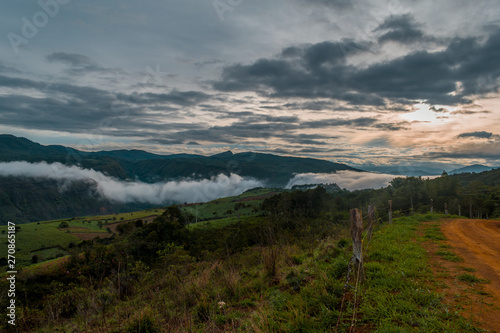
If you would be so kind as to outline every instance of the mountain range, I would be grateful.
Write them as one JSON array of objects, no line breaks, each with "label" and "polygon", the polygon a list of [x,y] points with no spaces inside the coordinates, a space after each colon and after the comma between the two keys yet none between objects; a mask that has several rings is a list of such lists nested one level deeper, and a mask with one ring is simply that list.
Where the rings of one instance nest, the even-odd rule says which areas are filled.
[{"label": "mountain range", "polygon": [[140,150],[121,150],[90,152],[86,152],[67,147],[55,145],[44,146],[26,139],[9,135],[0,135],[0,161],[6,162],[15,161],[40,162],[45,161],[49,163],[58,162],[68,165],[78,165],[86,169],[92,169],[122,180],[132,179],[150,183],[161,181],[176,180],[184,178],[197,179],[204,179],[221,174],[235,173],[243,177],[250,177],[262,180],[271,186],[283,187],[293,175],[299,173],[329,173],[341,170],[362,171],[347,165],[316,159],[280,156],[269,154],[249,152],[234,154],[230,151],[210,156],[187,154],[159,155]]},{"label": "mountain range", "polygon": [[448,174],[453,174],[472,173],[481,173],[485,171],[489,171],[495,169],[494,167],[491,167],[478,164],[474,164],[476,165],[468,166],[450,171]]},{"label": "mountain range", "polygon": [[[284,187],[296,173],[332,173],[340,170],[361,171],[346,165],[317,159],[280,156],[269,154],[247,152],[234,154],[230,151],[210,156],[187,154],[159,155],[140,150],[122,150],[86,152],[67,147],[56,145],[45,146],[24,138],[8,135],[0,135],[0,162],[24,161],[33,163],[44,161],[48,163],[58,162],[68,166],[76,165],[84,169],[93,169],[113,178],[125,181],[140,181],[146,183],[152,183],[186,179],[195,180],[207,179],[220,175],[238,174],[239,176],[258,179],[270,187]],[[148,208],[143,204],[123,204],[104,199],[95,193],[95,183],[88,181],[73,181],[70,186],[59,181],[47,179],[9,176],[0,178],[0,220],[4,222],[9,219],[20,223],[48,219],[62,218],[92,214],[97,214],[102,211],[115,212],[131,211],[140,208]]]},{"label": "mountain range", "polygon": [[[78,166],[84,169],[92,169],[116,180],[148,183],[152,183],[184,180],[188,179],[198,181],[221,175],[237,174],[242,177],[257,179],[269,187],[284,187],[294,175],[302,173],[332,173],[343,170],[363,171],[346,165],[317,159],[280,156],[270,154],[247,152],[234,154],[229,151],[210,156],[191,154],[181,154],[161,155],[139,150],[121,150],[86,152],[59,145],[42,145],[27,139],[10,135],[0,135],[0,162],[11,162],[15,161],[59,163],[69,166]],[[0,221],[5,224],[8,219],[20,223],[48,219],[63,218],[108,212],[123,212],[152,207],[154,204],[117,202],[100,196],[96,190],[96,182],[81,179],[68,184],[59,180],[18,176],[0,176]],[[500,169],[484,172],[493,168],[480,165],[476,165],[449,171],[464,184],[477,181],[492,185],[500,185]],[[411,176],[421,176],[425,172],[417,168],[412,169],[397,169],[403,176],[412,171]]]}]

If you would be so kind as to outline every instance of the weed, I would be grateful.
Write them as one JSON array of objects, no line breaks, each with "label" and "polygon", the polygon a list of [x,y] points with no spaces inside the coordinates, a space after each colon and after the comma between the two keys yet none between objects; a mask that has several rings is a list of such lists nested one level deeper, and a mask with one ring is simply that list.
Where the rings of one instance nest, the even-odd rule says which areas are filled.
[{"label": "weed", "polygon": [[454,262],[462,262],[463,260],[463,259],[454,253],[448,250],[442,250],[435,253],[438,255],[442,257],[443,259]]},{"label": "weed", "polygon": [[476,271],[476,269],[468,267],[460,267],[462,270],[472,273]]},{"label": "weed", "polygon": [[475,275],[467,273],[465,273],[458,276],[456,277],[461,281],[472,283],[485,283],[489,281],[482,279],[476,277]]},{"label": "weed", "polygon": [[434,240],[446,240],[445,236],[442,233],[439,226],[437,225],[431,225],[426,229],[424,237],[427,238]]}]

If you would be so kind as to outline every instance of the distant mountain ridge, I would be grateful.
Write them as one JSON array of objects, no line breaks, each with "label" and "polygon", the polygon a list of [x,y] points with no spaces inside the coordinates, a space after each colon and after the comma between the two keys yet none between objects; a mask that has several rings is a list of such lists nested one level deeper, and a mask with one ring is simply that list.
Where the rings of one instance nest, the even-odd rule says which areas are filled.
[{"label": "distant mountain ridge", "polygon": [[19,161],[38,162],[45,161],[49,163],[58,162],[68,165],[78,165],[84,168],[93,169],[123,180],[130,179],[138,179],[145,182],[154,182],[190,178],[198,179],[211,177],[222,173],[226,174],[235,173],[241,176],[251,177],[263,180],[273,186],[284,186],[293,175],[299,173],[329,173],[343,170],[362,171],[346,165],[317,159],[281,156],[270,154],[247,152],[234,154],[230,151],[208,156],[189,154],[159,155],[140,150],[121,150],[90,152],[85,152],[59,145],[44,146],[24,138],[8,135],[0,135],[0,161],[6,162],[13,161]]},{"label": "distant mountain ridge", "polygon": [[[248,152],[234,154],[228,151],[210,156],[187,154],[159,155],[140,150],[121,150],[90,152],[85,152],[59,145],[51,145],[45,146],[27,139],[9,135],[0,135],[0,162],[25,161],[34,163],[44,161],[51,163],[57,162],[67,165],[77,165],[86,169],[92,169],[122,180],[138,180],[149,183],[185,179],[204,179],[221,174],[228,174],[234,173],[244,177],[252,177],[263,181],[270,187],[284,187],[296,173],[329,173],[343,170],[362,171],[343,164],[333,163],[325,160],[280,156],[269,154]],[[66,218],[79,215],[95,214],[103,210],[118,212],[147,208],[144,204],[121,204],[104,199],[98,196],[92,183],[83,181],[75,182],[70,189],[61,193],[59,181],[21,177],[0,177],[0,221],[12,220],[20,223],[45,219]]]},{"label": "distant mountain ridge", "polygon": [[469,173],[481,173],[485,171],[490,171],[496,168],[492,167],[490,167],[478,164],[476,164],[474,165],[468,166],[450,171],[448,174],[452,174]]}]

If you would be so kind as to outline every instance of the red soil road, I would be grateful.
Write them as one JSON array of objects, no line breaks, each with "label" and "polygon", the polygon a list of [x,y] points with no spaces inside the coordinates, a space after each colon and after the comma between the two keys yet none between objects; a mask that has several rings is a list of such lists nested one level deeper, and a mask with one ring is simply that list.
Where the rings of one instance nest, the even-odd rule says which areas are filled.
[{"label": "red soil road", "polygon": [[[495,297],[495,306],[500,306],[500,221],[486,220],[476,220],[454,219],[452,220],[445,220],[442,225],[442,231],[449,243],[454,249],[464,260],[469,265],[473,267],[477,270],[476,275],[481,278],[486,279],[492,282],[484,285],[485,289]],[[498,318],[493,325],[498,332],[500,332],[500,318]]]}]

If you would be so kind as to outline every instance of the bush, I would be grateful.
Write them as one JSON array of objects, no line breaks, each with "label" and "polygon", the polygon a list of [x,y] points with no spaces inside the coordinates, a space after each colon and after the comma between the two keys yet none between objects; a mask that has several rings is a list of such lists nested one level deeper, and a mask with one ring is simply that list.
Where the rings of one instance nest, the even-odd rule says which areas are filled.
[{"label": "bush", "polygon": [[69,226],[67,222],[65,221],[64,221],[60,223],[58,227],[59,228],[68,228]]},{"label": "bush", "polygon": [[343,238],[339,240],[337,244],[337,247],[341,249],[344,248],[349,245],[349,241],[347,239]]},{"label": "bush", "polygon": [[128,328],[127,331],[131,333],[160,333],[159,329],[155,323],[153,318],[149,315],[145,315],[139,319],[135,320]]}]

